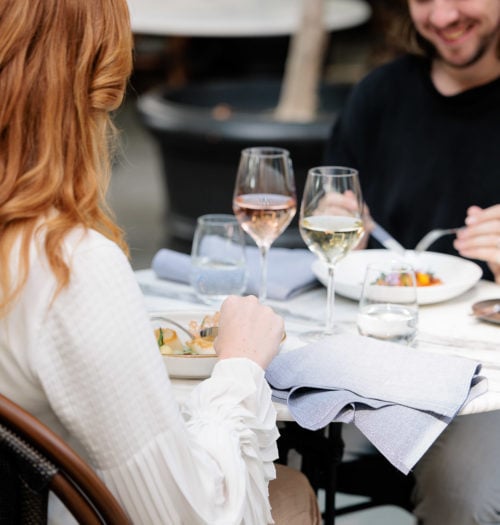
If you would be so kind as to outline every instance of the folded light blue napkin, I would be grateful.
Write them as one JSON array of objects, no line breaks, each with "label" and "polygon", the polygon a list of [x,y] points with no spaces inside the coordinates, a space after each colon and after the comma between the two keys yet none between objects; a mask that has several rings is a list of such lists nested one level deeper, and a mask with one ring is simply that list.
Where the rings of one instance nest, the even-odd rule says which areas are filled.
[{"label": "folded light blue napkin", "polygon": [[[270,299],[286,300],[317,285],[318,281],[310,268],[316,257],[308,250],[300,249],[272,248],[268,255],[268,275],[267,294]],[[152,268],[159,278],[182,282],[189,283],[191,267],[191,260],[189,255],[168,249],[160,249],[155,255],[152,261]],[[257,247],[245,247],[248,275],[247,294],[258,294],[260,273],[259,253]]]},{"label": "folded light blue napkin", "polygon": [[488,390],[486,379],[478,375],[481,367],[479,363],[465,358],[435,354],[351,334],[338,334],[329,342],[322,342],[279,354],[267,368],[266,377],[273,390],[274,399],[287,404],[299,426],[313,430],[322,428],[331,422],[353,423],[391,463],[404,473],[408,473],[455,416],[464,404]]}]

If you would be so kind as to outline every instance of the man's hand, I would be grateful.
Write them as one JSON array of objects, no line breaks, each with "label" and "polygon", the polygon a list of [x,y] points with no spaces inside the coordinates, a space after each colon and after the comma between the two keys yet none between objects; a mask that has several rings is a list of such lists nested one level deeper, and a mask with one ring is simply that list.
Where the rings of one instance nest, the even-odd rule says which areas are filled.
[{"label": "man's hand", "polygon": [[477,206],[471,206],[467,211],[467,216],[465,221],[466,227],[458,232],[453,245],[462,256],[486,261],[494,275],[496,282],[500,284],[500,204],[483,209]]}]

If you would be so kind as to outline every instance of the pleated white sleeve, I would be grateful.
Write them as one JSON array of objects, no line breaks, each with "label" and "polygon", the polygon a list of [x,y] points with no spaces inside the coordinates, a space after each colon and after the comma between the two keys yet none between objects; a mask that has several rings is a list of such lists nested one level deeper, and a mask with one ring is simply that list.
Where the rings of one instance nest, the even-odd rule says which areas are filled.
[{"label": "pleated white sleeve", "polygon": [[135,524],[272,524],[268,500],[268,481],[276,475],[272,461],[277,457],[275,414],[264,372],[259,366],[247,359],[231,359],[218,362],[211,377],[198,385],[182,412],[174,400],[170,382],[156,344],[142,296],[126,258],[116,246],[94,232],[90,232],[80,244],[68,247],[72,269],[70,285],[48,307],[38,329],[37,344],[30,353],[30,362],[52,409],[63,425],[84,450],[88,459],[128,512]]}]

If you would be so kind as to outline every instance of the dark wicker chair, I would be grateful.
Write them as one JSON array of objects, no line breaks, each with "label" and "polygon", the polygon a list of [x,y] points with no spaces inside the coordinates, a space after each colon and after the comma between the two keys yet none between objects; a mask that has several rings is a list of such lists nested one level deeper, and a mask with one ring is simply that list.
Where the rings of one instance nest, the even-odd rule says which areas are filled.
[{"label": "dark wicker chair", "polygon": [[63,440],[37,419],[6,397],[0,394],[0,525],[35,525],[47,523],[47,505],[49,492],[53,492],[64,504],[81,525],[124,525],[132,523],[112,494],[96,474]]}]

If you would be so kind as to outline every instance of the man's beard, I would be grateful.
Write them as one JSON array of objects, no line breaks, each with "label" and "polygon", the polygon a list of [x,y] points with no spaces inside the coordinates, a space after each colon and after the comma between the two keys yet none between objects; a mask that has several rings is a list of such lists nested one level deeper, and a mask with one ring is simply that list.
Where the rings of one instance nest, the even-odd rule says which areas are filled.
[{"label": "man's beard", "polygon": [[465,69],[479,62],[484,56],[492,45],[498,46],[497,37],[500,30],[500,26],[498,26],[496,31],[489,34],[483,37],[474,55],[468,60],[462,63],[456,63],[444,57],[430,41],[418,34],[419,39],[422,47],[427,50],[428,54],[431,59],[438,59],[450,67],[458,69]]}]

